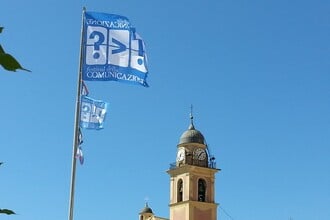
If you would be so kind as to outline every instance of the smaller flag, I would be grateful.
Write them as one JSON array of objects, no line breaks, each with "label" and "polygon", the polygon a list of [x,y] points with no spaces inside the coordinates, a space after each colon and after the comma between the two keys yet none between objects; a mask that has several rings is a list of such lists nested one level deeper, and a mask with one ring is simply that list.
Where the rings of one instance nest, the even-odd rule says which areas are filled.
[{"label": "smaller flag", "polygon": [[105,102],[100,100],[95,100],[87,96],[82,96],[81,99],[81,108],[80,123],[80,127],[87,129],[92,129],[96,130],[103,129],[103,125],[105,118],[107,110],[108,103]]},{"label": "smaller flag", "polygon": [[81,95],[89,96],[87,95],[89,95],[89,91],[84,81],[82,81],[82,86]]},{"label": "smaller flag", "polygon": [[80,146],[78,146],[76,154],[76,158],[79,159],[80,164],[82,165],[84,162],[84,158],[82,150],[82,147]]},{"label": "smaller flag", "polygon": [[82,133],[80,127],[79,129],[78,139],[78,143],[80,146],[83,142],[83,138]]}]

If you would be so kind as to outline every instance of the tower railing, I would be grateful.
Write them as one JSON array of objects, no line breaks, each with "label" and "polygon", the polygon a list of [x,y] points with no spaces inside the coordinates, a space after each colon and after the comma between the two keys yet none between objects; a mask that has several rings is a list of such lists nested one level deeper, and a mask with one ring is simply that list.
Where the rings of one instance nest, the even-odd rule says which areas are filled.
[{"label": "tower railing", "polygon": [[176,162],[172,162],[174,163],[170,163],[170,165],[169,169],[171,170],[176,168],[177,166],[176,167]]},{"label": "tower railing", "polygon": [[[180,166],[184,166],[186,164],[182,163],[178,165],[177,162],[173,162],[169,164],[169,169],[171,170],[176,168]],[[216,167],[216,163],[214,159],[212,161],[211,158],[206,167],[212,169],[217,169]],[[193,160],[192,163],[186,163],[190,165],[205,167],[204,166],[204,164],[197,160]]]}]

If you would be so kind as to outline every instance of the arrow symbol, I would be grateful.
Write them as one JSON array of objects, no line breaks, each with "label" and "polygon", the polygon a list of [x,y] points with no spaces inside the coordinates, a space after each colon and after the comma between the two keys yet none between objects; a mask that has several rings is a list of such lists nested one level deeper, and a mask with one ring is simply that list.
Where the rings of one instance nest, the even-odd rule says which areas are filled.
[{"label": "arrow symbol", "polygon": [[112,38],[112,43],[116,44],[115,46],[119,48],[117,49],[112,50],[112,54],[120,53],[126,50],[126,48],[127,50],[126,45],[119,41],[114,38]]}]

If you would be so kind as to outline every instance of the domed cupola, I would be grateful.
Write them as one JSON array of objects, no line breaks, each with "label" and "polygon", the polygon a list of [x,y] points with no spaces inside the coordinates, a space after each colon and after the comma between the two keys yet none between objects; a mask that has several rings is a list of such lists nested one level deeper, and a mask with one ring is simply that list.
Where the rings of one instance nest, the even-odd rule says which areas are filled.
[{"label": "domed cupola", "polygon": [[152,209],[148,206],[148,203],[146,203],[144,208],[141,210],[140,214],[144,214],[148,213],[153,214],[153,213]]},{"label": "domed cupola", "polygon": [[144,208],[143,208],[139,214],[139,220],[146,220],[150,219],[153,215],[154,216],[152,209],[148,206],[148,203],[146,203]]},{"label": "domed cupola", "polygon": [[192,143],[205,144],[205,140],[203,134],[199,131],[195,129],[193,122],[193,118],[192,113],[190,116],[191,122],[189,126],[188,130],[185,131],[181,136],[179,141],[179,145],[188,143]]},{"label": "domed cupola", "polygon": [[194,127],[192,112],[190,115],[190,124],[188,130],[184,131],[179,140],[179,144],[177,146],[177,150],[176,167],[179,167],[185,165],[191,165],[203,167],[207,167],[208,165],[208,151],[206,142],[204,137],[203,134]]}]

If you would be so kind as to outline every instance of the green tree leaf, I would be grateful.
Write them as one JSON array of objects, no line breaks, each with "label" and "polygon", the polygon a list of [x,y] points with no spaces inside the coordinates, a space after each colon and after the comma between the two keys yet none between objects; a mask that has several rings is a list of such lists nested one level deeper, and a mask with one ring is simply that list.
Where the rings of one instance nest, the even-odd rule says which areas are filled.
[{"label": "green tree leaf", "polygon": [[14,72],[18,69],[24,70],[30,72],[32,71],[26,69],[22,67],[18,61],[11,55],[5,52],[1,45],[0,46],[0,65],[5,69],[9,71],[14,71]]},{"label": "green tree leaf", "polygon": [[16,214],[14,211],[7,209],[0,209],[0,214],[8,214],[6,215]]}]

